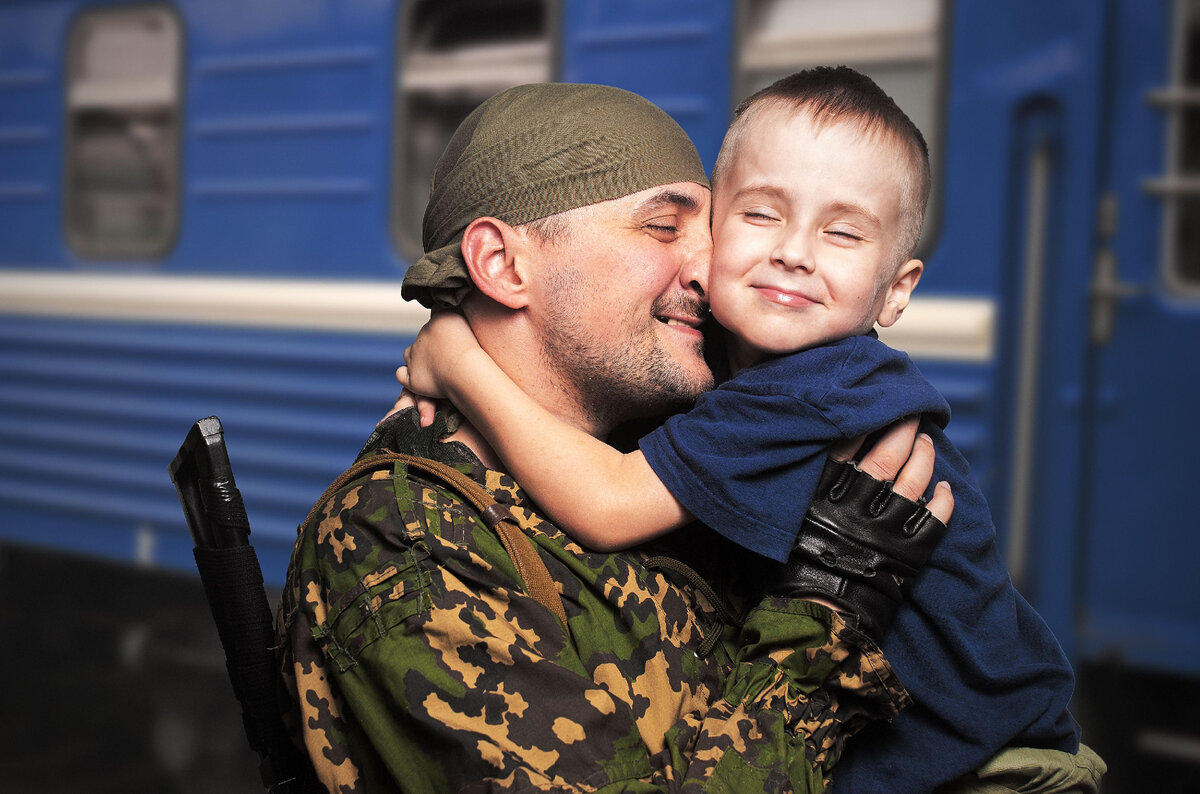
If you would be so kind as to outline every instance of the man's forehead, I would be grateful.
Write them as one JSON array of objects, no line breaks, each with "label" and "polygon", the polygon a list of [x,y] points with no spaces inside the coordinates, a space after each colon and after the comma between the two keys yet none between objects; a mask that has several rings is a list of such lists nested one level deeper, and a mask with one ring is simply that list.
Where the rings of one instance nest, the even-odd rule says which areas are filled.
[{"label": "man's forehead", "polygon": [[691,182],[679,182],[650,188],[623,197],[600,203],[627,212],[640,213],[656,211],[666,208],[676,208],[691,212],[698,212],[706,208],[710,197],[710,188]]},{"label": "man's forehead", "polygon": [[666,187],[652,195],[638,205],[638,211],[655,210],[668,206],[674,206],[691,211],[699,211],[704,196],[698,196],[668,187]]}]

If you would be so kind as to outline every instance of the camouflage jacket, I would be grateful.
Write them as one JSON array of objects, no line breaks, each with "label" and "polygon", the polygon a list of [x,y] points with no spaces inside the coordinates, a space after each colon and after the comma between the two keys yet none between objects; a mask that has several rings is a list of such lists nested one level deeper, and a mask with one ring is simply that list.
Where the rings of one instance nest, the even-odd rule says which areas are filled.
[{"label": "camouflage jacket", "polygon": [[294,708],[290,717],[324,785],[331,791],[822,791],[846,737],[871,719],[893,717],[909,700],[876,646],[824,607],[801,601],[764,598],[737,620],[725,620],[712,589],[656,567],[648,550],[608,553],[588,552],[539,516],[510,476],[483,467],[462,445],[437,443],[445,421],[425,430],[403,413],[382,424],[359,457],[391,450],[442,460],[469,474],[508,506],[545,563],[563,599],[569,628],[528,594],[499,540],[457,493],[395,462],[367,472],[333,493],[300,528],[282,598],[278,623],[280,663]]}]

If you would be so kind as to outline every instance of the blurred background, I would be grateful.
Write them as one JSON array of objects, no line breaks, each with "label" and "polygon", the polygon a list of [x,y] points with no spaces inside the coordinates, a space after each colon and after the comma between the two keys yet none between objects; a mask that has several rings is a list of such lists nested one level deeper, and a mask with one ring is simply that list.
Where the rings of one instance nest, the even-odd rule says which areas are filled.
[{"label": "blurred background", "polygon": [[1075,708],[1088,740],[1111,764],[1105,792],[1200,792],[1200,528],[1193,512],[1200,376],[1200,3],[1193,0],[743,0],[188,0],[114,3],[85,0],[0,0],[0,655],[0,788],[8,792],[87,791],[248,792],[260,789],[192,560],[191,543],[166,468],[193,420],[220,415],[270,589],[281,584],[295,528],[326,484],[346,466],[398,390],[391,374],[425,313],[399,300],[399,278],[420,252],[420,220],[432,167],[454,127],[480,100],[509,85],[542,80],[609,83],[646,95],[684,125],[710,168],[734,104],[751,91],[801,67],[845,63],[871,74],[909,113],[931,141],[936,187],[921,248],[927,272],[910,309],[885,338],[911,354],[954,406],[950,431],[989,496],[1013,579],[1055,630],[1080,671]]}]

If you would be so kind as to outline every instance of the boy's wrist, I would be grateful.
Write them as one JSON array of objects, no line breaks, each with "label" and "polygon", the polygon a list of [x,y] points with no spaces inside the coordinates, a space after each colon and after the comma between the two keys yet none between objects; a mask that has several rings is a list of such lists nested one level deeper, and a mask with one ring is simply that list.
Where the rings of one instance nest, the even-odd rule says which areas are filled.
[{"label": "boy's wrist", "polygon": [[483,374],[489,372],[488,367],[498,367],[482,347],[476,346],[465,347],[458,355],[450,356],[444,360],[454,363],[447,366],[444,372],[439,373],[438,381],[445,397],[457,406],[468,396],[464,393],[464,386],[471,381],[477,381]]}]

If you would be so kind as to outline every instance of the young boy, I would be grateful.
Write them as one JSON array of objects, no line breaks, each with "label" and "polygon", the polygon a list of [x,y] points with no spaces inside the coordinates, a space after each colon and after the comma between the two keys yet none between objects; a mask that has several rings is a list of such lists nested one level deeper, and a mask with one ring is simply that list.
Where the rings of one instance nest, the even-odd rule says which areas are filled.
[{"label": "young boy", "polygon": [[919,237],[929,186],[928,154],[920,131],[873,82],[852,70],[821,68],[787,77],[741,103],[713,173],[713,257],[710,270],[689,274],[709,298],[712,314],[722,327],[731,379],[642,439],[639,451],[623,454],[556,418],[522,393],[479,347],[465,322],[453,315],[437,315],[415,343],[404,385],[419,394],[447,397],[485,435],[513,474],[560,527],[585,545],[606,551],[635,544],[698,519],[747,549],[782,562],[788,559],[832,442],[873,432],[907,415],[919,414],[938,451],[934,478],[950,481],[956,502],[948,532],[883,638],[882,648],[917,704],[891,723],[871,727],[851,741],[834,777],[837,791],[924,792],[977,768],[1007,745],[1077,751],[1078,730],[1067,710],[1073,684],[1072,672],[1051,632],[1012,586],[994,544],[994,530],[985,502],[943,431],[949,407],[906,356],[879,343],[872,326],[891,326],[904,310],[924,268],[912,255]]}]

